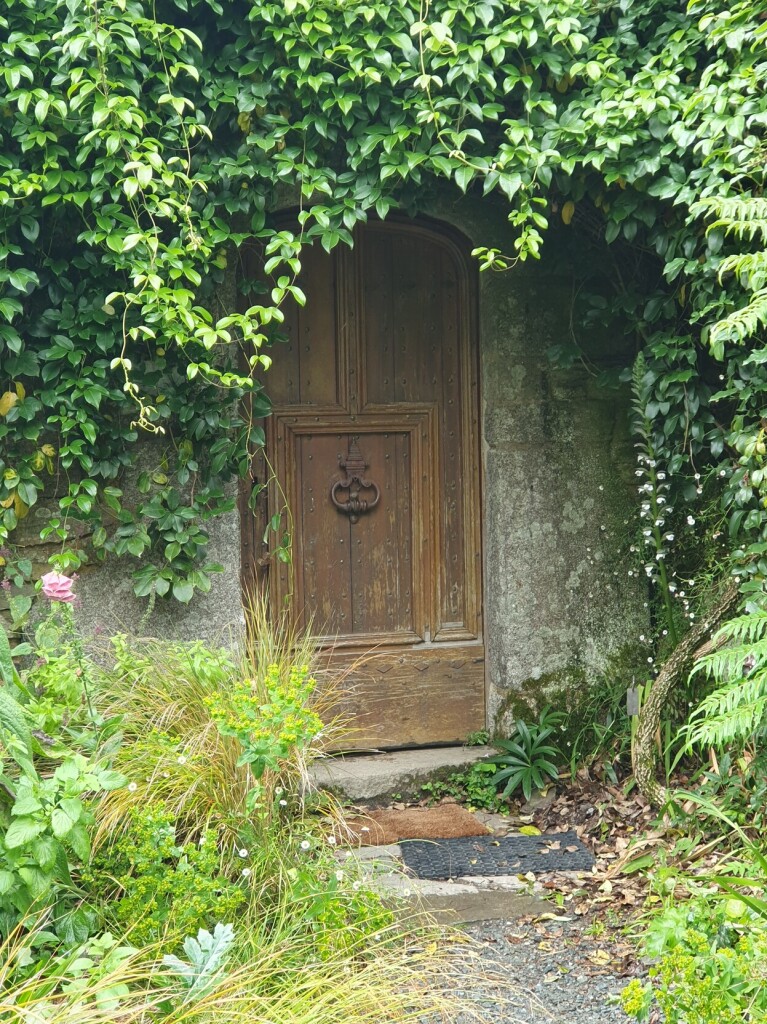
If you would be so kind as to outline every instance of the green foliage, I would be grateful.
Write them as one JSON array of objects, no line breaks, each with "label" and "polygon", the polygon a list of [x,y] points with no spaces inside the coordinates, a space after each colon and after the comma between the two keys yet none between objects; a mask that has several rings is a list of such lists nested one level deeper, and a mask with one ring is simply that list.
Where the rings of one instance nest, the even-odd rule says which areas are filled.
[{"label": "green foliage", "polygon": [[226,964],[230,954],[230,948],[234,940],[234,930],[232,926],[217,923],[212,934],[203,928],[199,930],[196,938],[189,936],[184,940],[183,948],[188,959],[184,961],[174,955],[164,955],[163,964],[179,977],[185,990],[183,1003],[193,1002],[209,992]]},{"label": "green foliage", "polygon": [[444,797],[451,797],[466,805],[471,809],[480,809],[496,812],[508,810],[508,802],[499,794],[494,778],[497,770],[495,763],[477,762],[464,770],[451,773],[445,780],[437,780],[421,785],[421,792],[431,801],[438,801]]},{"label": "green foliage", "polygon": [[[196,645],[131,645],[124,636],[116,638],[115,692],[72,635],[65,614],[57,610],[37,629],[39,662],[20,674],[13,669],[6,637],[0,711],[0,1020],[13,1024],[43,1021],[59,1024],[102,1024],[106,1021],[277,1020],[299,1024],[378,1024],[379,1020],[414,1021],[441,1011],[433,952],[421,952],[405,941],[401,922],[355,871],[338,867],[326,822],[312,817],[298,793],[306,753],[286,716],[265,716],[280,741],[278,773],[265,766],[261,780],[264,805],[246,815],[245,797],[254,780],[249,765],[235,763],[243,750],[237,738],[221,736],[203,698],[225,687],[246,665],[248,680],[270,675],[267,665],[281,664],[288,684],[293,657],[303,663],[308,643],[289,631],[262,632],[248,662],[239,661],[233,652]],[[109,754],[142,772],[146,790],[81,752],[98,744],[103,759]],[[236,703],[229,709],[255,733],[260,725],[255,708]],[[85,715],[82,679],[88,677],[99,713]],[[300,669],[293,678],[293,698],[310,684]],[[79,704],[82,724],[64,723],[71,704]],[[172,808],[157,801],[163,784],[177,800]],[[55,734],[45,737],[36,727],[43,714]],[[105,808],[113,813],[104,842]],[[237,918],[237,941],[228,922]]]},{"label": "green foliage", "polygon": [[556,729],[560,727],[565,716],[547,706],[541,710],[538,721],[528,725],[520,719],[515,722],[514,732],[508,739],[496,741],[496,746],[503,752],[502,756],[493,758],[494,765],[498,768],[492,779],[494,784],[504,783],[502,794],[506,798],[521,789],[526,800],[530,799],[532,793],[543,789],[548,779],[556,779],[558,775],[558,764],[562,759],[561,752],[555,743],[549,742]]},{"label": "green foliage", "polygon": [[123,741],[114,762],[129,779],[129,786],[100,803],[100,828],[107,837],[120,829],[132,805],[154,800],[164,802],[184,826],[186,835],[198,837],[208,828],[216,830],[227,847],[236,845],[244,823],[253,828],[268,827],[273,818],[282,816],[281,798],[286,806],[299,798],[308,761],[316,752],[323,726],[319,715],[332,687],[317,698],[313,680],[302,666],[312,663],[313,642],[254,612],[251,636],[258,638],[243,651],[211,647],[200,642],[181,644],[135,641],[121,635],[113,639],[115,667],[103,677],[96,703],[104,717],[119,706]]},{"label": "green foliage", "polygon": [[117,888],[110,900],[108,912],[122,933],[130,933],[132,943],[141,946],[164,941],[172,944],[202,928],[212,927],[216,922],[233,920],[246,900],[246,894],[240,886],[228,879],[222,868],[216,833],[205,831],[198,841],[178,843],[174,817],[162,804],[151,803],[132,809],[127,827],[114,843],[100,848],[85,879],[94,895]]},{"label": "green foliage", "polygon": [[[397,917],[391,900],[387,901],[381,893],[367,883],[357,868],[347,861],[341,869],[325,836],[321,835],[315,840],[305,839],[295,845],[278,905],[286,903],[301,908],[302,925],[311,937],[314,955],[324,960],[331,960],[339,956],[368,958],[367,946],[374,936],[385,938],[388,929],[396,926]],[[277,905],[272,910],[271,919],[278,917]]]},{"label": "green foliage", "polygon": [[693,1021],[703,1024],[740,1024],[745,1020],[762,1020],[767,1012],[767,994],[761,980],[762,967],[767,953],[767,931],[763,920],[751,913],[744,901],[734,898],[724,900],[702,893],[679,905],[670,905],[651,922],[644,941],[646,955],[659,959],[650,970],[651,983],[646,985],[635,979],[623,990],[622,1005],[626,1012],[640,1021],[647,1019],[654,1005],[660,1008],[668,1024],[688,1024]]},{"label": "green foliage", "polygon": [[[767,825],[767,758],[758,747],[754,750],[726,752],[717,757],[715,765],[700,773],[700,793],[714,801],[717,807],[728,819],[743,827],[760,831]],[[705,820],[707,831],[718,828],[727,834],[731,834],[731,826],[715,816],[707,815],[704,807],[695,806],[689,817],[690,826],[695,821],[699,827],[701,820]]]},{"label": "green foliage", "polygon": [[259,781],[266,771],[278,772],[284,764],[310,748],[322,731],[323,723],[310,704],[316,685],[307,665],[289,667],[286,679],[283,667],[276,663],[268,666],[265,676],[259,679],[236,678],[225,695],[216,693],[206,698],[212,718],[222,735],[235,737],[243,749],[236,766],[248,765],[255,784],[248,795],[247,808],[251,812],[261,801],[262,790]]},{"label": "green foliage", "polygon": [[88,796],[120,787],[126,782],[122,776],[77,754],[65,758],[49,778],[41,778],[26,755],[14,754],[13,744],[6,748],[19,764],[18,778],[3,775],[3,797],[0,803],[0,935],[7,937],[29,911],[41,912],[55,905],[58,916],[76,903],[77,897],[72,888],[71,869],[88,861],[91,848],[89,827],[95,821],[87,802]]},{"label": "green foliage", "polygon": [[[634,335],[647,356],[647,413],[655,450],[683,494],[693,467],[713,465],[732,475],[724,444],[735,416],[750,437],[761,414],[767,381],[756,314],[734,331],[705,328],[728,317],[759,293],[760,257],[728,250],[748,233],[724,200],[759,200],[764,183],[765,3],[694,1],[687,12],[674,0],[596,5],[589,0],[549,0],[534,7],[502,0],[344,3],[339,0],[217,4],[166,0],[151,8],[137,0],[45,5],[22,0],[0,15],[3,60],[0,132],[0,531],[9,535],[55,477],[68,482],[46,536],[72,542],[75,520],[92,530],[77,559],[117,552],[137,561],[136,592],[187,600],[210,585],[206,520],[232,507],[231,480],[247,473],[269,402],[239,359],[264,369],[270,362],[285,299],[303,301],[296,283],[302,245],[348,243],[356,223],[398,207],[415,209],[441,184],[504,203],[514,237],[510,257],[480,245],[477,252],[488,267],[540,255],[546,227],[559,220],[573,238],[593,240],[593,258],[578,260],[574,333],[599,327]],[[743,512],[733,533],[767,530],[744,471],[735,471],[727,499]],[[266,214],[286,197],[300,210],[294,233],[274,225]],[[256,248],[264,257],[266,280],[259,286],[252,268],[238,272]],[[127,501],[121,477],[130,466],[138,470],[139,497]],[[140,430],[152,433],[148,465],[136,466]],[[719,219],[707,232],[698,213],[710,199]],[[220,301],[232,277],[239,276],[241,296]],[[710,353],[725,379],[717,391]]]},{"label": "green foliage", "polygon": [[762,729],[767,708],[767,612],[759,608],[755,608],[723,625],[714,642],[725,645],[698,660],[692,674],[701,674],[713,680],[716,688],[704,698],[692,715],[688,732],[689,743],[720,746],[734,741],[744,743]]}]

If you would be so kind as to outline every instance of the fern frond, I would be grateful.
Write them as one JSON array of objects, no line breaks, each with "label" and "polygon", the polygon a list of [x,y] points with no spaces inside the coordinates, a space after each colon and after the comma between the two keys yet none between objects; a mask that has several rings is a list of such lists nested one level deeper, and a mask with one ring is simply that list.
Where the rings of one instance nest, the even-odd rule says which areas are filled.
[{"label": "fern frond", "polygon": [[[715,635],[714,640],[717,645],[727,641],[742,644],[752,644],[767,638],[767,610],[755,610],[730,619],[722,625]],[[698,661],[696,667],[707,664],[712,656],[708,655]]]},{"label": "fern frond", "polygon": [[744,286],[752,287],[756,290],[764,286],[767,275],[767,251],[759,251],[754,253],[732,254],[723,258],[718,267],[718,275],[721,280],[725,274],[731,272],[739,277]]},{"label": "fern frond", "polygon": [[735,682],[719,688],[705,698],[696,710],[687,730],[690,742],[718,746],[737,740],[747,740],[762,726],[767,710],[767,668],[745,679],[741,678]]},{"label": "fern frond", "polygon": [[739,195],[727,197],[709,197],[698,201],[691,206],[691,211],[695,216],[702,213],[715,216],[719,219],[714,226],[748,223],[754,221],[767,221],[767,196],[755,196]]},{"label": "fern frond", "polygon": [[710,333],[710,340],[712,344],[718,341],[725,341],[742,342],[767,326],[767,289],[762,289],[754,294],[747,305],[734,311],[726,317],[712,326]]},{"label": "fern frond", "polygon": [[767,217],[748,216],[730,220],[722,218],[715,221],[707,228],[709,232],[717,228],[722,228],[726,235],[742,240],[752,241],[756,238],[762,238],[767,237]]},{"label": "fern frond", "polygon": [[[697,661],[690,675],[702,674],[715,681],[717,688],[703,699],[693,714],[686,730],[688,742],[719,746],[735,740],[747,740],[763,725],[767,709],[767,611],[756,610],[730,620],[719,629],[714,640],[723,645]],[[744,667],[747,663],[753,666],[749,675],[744,677]]]}]

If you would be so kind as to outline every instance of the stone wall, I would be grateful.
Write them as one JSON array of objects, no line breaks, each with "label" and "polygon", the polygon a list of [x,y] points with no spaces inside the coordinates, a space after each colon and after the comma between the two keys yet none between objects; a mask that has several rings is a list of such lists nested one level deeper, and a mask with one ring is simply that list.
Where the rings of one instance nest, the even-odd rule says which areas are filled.
[{"label": "stone wall", "polygon": [[[488,725],[501,731],[507,729],[519,702],[536,705],[547,699],[575,704],[586,679],[595,673],[621,670],[637,661],[638,637],[648,623],[645,587],[628,574],[635,484],[633,450],[628,428],[629,393],[600,388],[585,368],[556,369],[546,351],[568,337],[572,281],[552,272],[546,252],[542,260],[523,263],[504,273],[486,272],[480,275],[480,341],[483,465],[484,612],[487,659]],[[428,212],[455,225],[474,243],[514,252],[502,210],[484,202],[465,202],[435,205]],[[626,339],[582,338],[592,358],[617,366],[632,362]]]}]

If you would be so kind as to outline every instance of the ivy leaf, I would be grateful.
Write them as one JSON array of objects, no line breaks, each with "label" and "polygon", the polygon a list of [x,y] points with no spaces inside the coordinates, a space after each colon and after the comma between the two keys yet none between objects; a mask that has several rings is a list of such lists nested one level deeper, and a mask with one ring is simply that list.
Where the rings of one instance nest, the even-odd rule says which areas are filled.
[{"label": "ivy leaf", "polygon": [[181,580],[174,582],[172,590],[173,597],[182,603],[189,603],[193,597],[194,589],[191,583],[185,580]]}]

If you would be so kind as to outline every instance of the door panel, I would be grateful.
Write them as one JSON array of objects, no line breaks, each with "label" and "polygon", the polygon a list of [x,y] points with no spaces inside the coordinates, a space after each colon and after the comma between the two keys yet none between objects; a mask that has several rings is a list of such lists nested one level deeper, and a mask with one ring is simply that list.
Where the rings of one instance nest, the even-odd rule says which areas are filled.
[{"label": "door panel", "polygon": [[[275,407],[267,429],[268,457],[276,475],[269,492],[270,509],[290,508],[293,531],[293,563],[269,563],[269,587],[276,606],[287,605],[323,639],[327,670],[343,674],[348,711],[353,715],[357,731],[352,746],[399,746],[456,741],[484,725],[484,656],[480,605],[481,583],[479,446],[473,276],[463,251],[451,238],[429,226],[387,222],[367,225],[355,234],[355,247],[326,254],[318,248],[304,250],[301,283],[307,306],[286,309],[285,341],[273,347],[274,364],[265,382]],[[255,533],[248,542],[251,560],[257,548]]]}]

